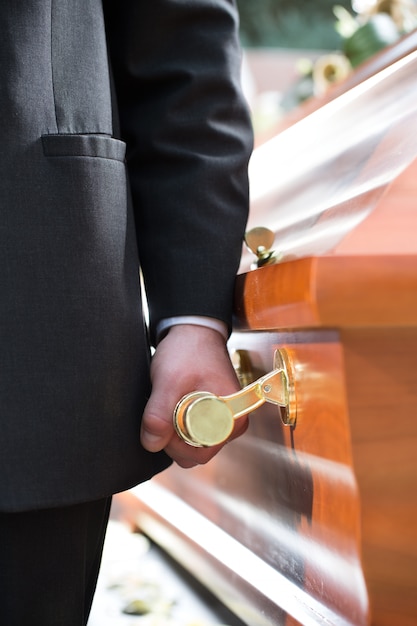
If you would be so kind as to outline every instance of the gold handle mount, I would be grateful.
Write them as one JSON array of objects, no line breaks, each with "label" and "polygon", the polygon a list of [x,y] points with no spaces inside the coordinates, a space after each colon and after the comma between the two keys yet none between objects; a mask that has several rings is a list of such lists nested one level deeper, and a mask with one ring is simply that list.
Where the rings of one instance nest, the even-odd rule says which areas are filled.
[{"label": "gold handle mount", "polygon": [[286,349],[277,349],[274,356],[274,370],[237,392],[227,396],[217,396],[209,392],[199,391],[188,394],[181,399],[175,409],[173,419],[175,429],[180,438],[190,445],[197,447],[208,447],[220,444],[226,441],[233,431],[234,420],[254,410],[266,402],[272,403],[281,407],[281,417],[284,424],[294,426],[296,419],[296,403],[293,371]]}]

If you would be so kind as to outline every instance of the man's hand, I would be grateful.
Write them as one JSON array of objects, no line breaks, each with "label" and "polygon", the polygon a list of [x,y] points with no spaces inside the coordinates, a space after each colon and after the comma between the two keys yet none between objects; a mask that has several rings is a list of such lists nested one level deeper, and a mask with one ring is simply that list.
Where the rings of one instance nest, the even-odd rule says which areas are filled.
[{"label": "man's hand", "polygon": [[[152,360],[151,367],[152,392],[143,415],[141,438],[142,444],[147,450],[154,452],[164,449],[167,454],[182,467],[190,467],[208,462],[221,448],[224,444],[208,448],[198,448],[190,446],[181,440],[175,432],[172,417],[176,404],[184,395],[194,391],[208,391],[217,395],[229,395],[239,390],[239,384],[228,354],[223,337],[215,330],[201,326],[188,324],[173,326],[158,346]],[[231,439],[241,435],[247,428],[247,416],[237,419]]]}]

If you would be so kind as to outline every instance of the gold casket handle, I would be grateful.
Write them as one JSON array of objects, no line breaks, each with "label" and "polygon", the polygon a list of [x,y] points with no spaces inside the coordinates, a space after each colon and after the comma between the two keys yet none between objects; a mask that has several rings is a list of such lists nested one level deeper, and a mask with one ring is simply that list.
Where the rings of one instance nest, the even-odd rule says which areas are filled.
[{"label": "gold casket handle", "polygon": [[274,357],[274,370],[235,393],[227,396],[217,396],[209,392],[199,391],[188,394],[181,399],[175,409],[173,419],[175,429],[180,438],[190,445],[198,447],[208,447],[223,443],[228,439],[233,430],[234,420],[254,410],[266,402],[272,403],[281,407],[281,418],[285,425],[294,425],[296,420],[296,403],[293,371],[287,351],[283,349],[276,349]]}]

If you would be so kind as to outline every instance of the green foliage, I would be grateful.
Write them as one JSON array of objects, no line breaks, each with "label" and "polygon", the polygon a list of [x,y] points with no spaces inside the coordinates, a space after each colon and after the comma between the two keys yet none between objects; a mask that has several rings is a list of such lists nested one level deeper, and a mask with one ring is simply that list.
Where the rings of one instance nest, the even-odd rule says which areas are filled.
[{"label": "green foliage", "polygon": [[[335,27],[336,20],[333,10],[336,0],[237,0],[241,23],[241,36],[243,44],[248,47],[272,47],[318,49],[330,49],[339,48],[341,39]],[[351,11],[351,1],[344,1],[336,3]]]},{"label": "green foliage", "polygon": [[395,24],[387,14],[380,13],[373,16],[365,23],[357,28],[357,30],[348,38],[344,41],[343,51],[350,61],[352,66],[356,67],[382,49],[398,40],[400,34]]}]

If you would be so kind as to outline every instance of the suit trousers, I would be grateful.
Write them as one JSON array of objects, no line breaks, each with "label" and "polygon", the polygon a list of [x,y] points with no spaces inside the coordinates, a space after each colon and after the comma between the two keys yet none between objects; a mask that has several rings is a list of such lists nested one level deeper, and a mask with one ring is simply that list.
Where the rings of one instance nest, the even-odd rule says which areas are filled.
[{"label": "suit trousers", "polygon": [[103,546],[110,510],[111,498],[106,498],[98,501],[60,508],[19,513],[0,513],[0,623],[5,626],[84,626],[87,622],[97,582]]}]

